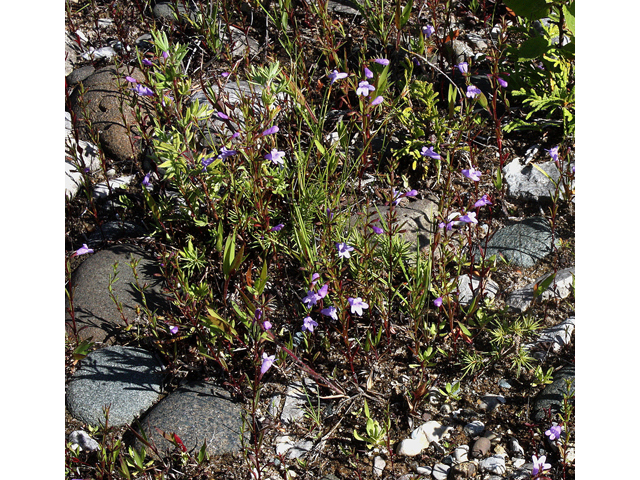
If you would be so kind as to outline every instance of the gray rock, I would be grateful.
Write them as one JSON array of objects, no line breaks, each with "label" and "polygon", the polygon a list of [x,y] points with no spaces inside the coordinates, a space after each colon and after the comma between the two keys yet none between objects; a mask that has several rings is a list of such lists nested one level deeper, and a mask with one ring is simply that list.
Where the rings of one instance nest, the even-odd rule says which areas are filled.
[{"label": "gray rock", "polygon": [[[169,454],[174,448],[172,444],[158,432],[156,428],[167,434],[176,434],[191,454],[197,453],[206,441],[208,455],[219,455],[238,452],[242,446],[241,437],[243,433],[243,425],[240,405],[232,399],[229,393],[211,382],[194,382],[183,386],[163,399],[143,416],[136,428],[137,433],[143,431],[149,442],[156,446],[161,456]],[[134,442],[134,448],[140,448],[143,444],[136,438]]]},{"label": "gray rock", "polygon": [[313,442],[309,440],[302,440],[295,443],[288,451],[288,457],[291,459],[299,458],[309,452],[313,447]]},{"label": "gray rock", "polygon": [[152,13],[155,18],[162,21],[170,23],[176,22],[181,23],[187,22],[189,18],[193,20],[195,17],[195,12],[186,1],[188,8],[185,8],[184,2],[180,1],[178,3],[177,13],[175,7],[174,2],[157,2],[153,8]]},{"label": "gray rock", "polygon": [[81,140],[76,144],[75,139],[69,136],[67,140],[65,159],[65,195],[72,199],[84,183],[84,176],[82,170],[86,168],[91,173],[100,170],[101,164],[97,147],[93,144],[87,141]]},{"label": "gray rock", "polygon": [[222,25],[219,32],[220,39],[225,45],[229,45],[230,54],[234,58],[242,57],[247,53],[252,56],[258,55],[261,49],[259,43],[254,39],[245,34],[243,31],[233,26],[229,26],[227,31],[226,25]]},{"label": "gray rock", "polygon": [[[137,284],[131,266],[131,257],[139,261],[136,270],[141,286],[148,285],[145,294],[148,306],[152,309],[166,310],[170,308],[170,304],[163,292],[161,277],[155,275],[161,273],[156,260],[140,247],[128,244],[123,244],[91,254],[72,274],[70,285],[72,290],[76,325],[80,341],[93,337],[94,342],[112,343],[118,326],[125,324],[108,290],[109,280],[114,274],[114,264],[118,261],[118,279],[112,286],[112,292],[122,305],[123,312],[129,323],[136,320],[136,305],[142,305],[142,295],[133,287]],[[67,310],[66,317],[66,327],[69,335],[73,334],[73,326],[71,316]],[[65,306],[69,307],[68,298]]]},{"label": "gray rock", "polygon": [[95,68],[91,65],[88,65],[74,69],[70,74],[68,74],[66,78],[68,87],[74,86],[87,78],[95,72]]},{"label": "gray rock", "polygon": [[527,268],[534,265],[552,252],[552,234],[550,224],[544,217],[533,217],[499,229],[487,243],[486,258],[496,254],[503,256],[507,261],[515,265]]},{"label": "gray rock", "polygon": [[105,199],[113,192],[117,189],[126,187],[130,184],[134,177],[131,175],[127,176],[110,179],[108,185],[106,182],[102,182],[95,184],[93,190],[93,194],[94,198],[101,199]]},{"label": "gray rock", "polygon": [[129,222],[117,221],[109,221],[97,227],[95,231],[90,235],[87,244],[90,248],[94,248],[107,241],[113,241],[118,240],[124,237],[136,237],[145,235],[148,232],[142,227]]},{"label": "gray rock", "polygon": [[575,317],[573,316],[568,318],[564,321],[557,325],[543,330],[538,340],[539,343],[551,343],[554,351],[557,352],[564,346],[568,344],[575,326]]},{"label": "gray rock", "polygon": [[86,60],[110,59],[116,56],[116,52],[113,47],[109,46],[104,46],[97,49],[90,47],[89,51],[82,54],[82,58]]},{"label": "gray rock", "polygon": [[[516,158],[503,168],[503,178],[507,186],[507,193],[509,197],[525,200],[541,201],[542,200],[550,200],[555,193],[556,189],[554,182],[557,183],[560,178],[560,173],[552,160],[535,166],[534,164],[525,165],[521,164],[520,159]],[[539,170],[542,169],[547,175]]]},{"label": "gray rock", "polygon": [[107,66],[96,71],[82,82],[85,90],[83,95],[77,87],[70,96],[70,103],[78,121],[79,137],[83,140],[91,140],[87,127],[89,121],[97,134],[98,140],[107,155],[118,161],[124,162],[140,156],[140,141],[137,137],[140,132],[133,109],[130,105],[135,97],[138,102],[144,115],[153,115],[148,100],[135,94],[124,77],[128,75],[134,78],[140,83],[144,83],[145,79],[143,74],[137,67],[130,71],[125,68],[118,69],[113,66]]},{"label": "gray rock", "polygon": [[505,403],[506,401],[505,397],[501,395],[487,394],[480,398],[479,405],[480,409],[490,412],[496,409],[500,405]]},{"label": "gray rock", "polygon": [[522,312],[528,309],[534,301],[545,301],[554,298],[563,299],[569,296],[572,290],[573,281],[575,274],[575,267],[570,267],[557,272],[553,282],[542,294],[535,298],[534,293],[535,286],[538,285],[554,273],[552,272],[544,275],[538,278],[533,282],[522,288],[510,293],[507,297],[506,302],[509,307],[515,311]]},{"label": "gray rock", "polygon": [[[575,367],[571,365],[562,368],[554,374],[554,380],[552,384],[546,386],[544,390],[537,396],[533,403],[532,412],[534,421],[541,422],[547,419],[547,411],[550,411],[552,421],[556,415],[562,411],[564,399],[564,395],[568,393],[572,395],[575,394]],[[566,380],[572,380],[570,392],[567,389]],[[575,399],[571,399],[571,404],[575,405]]]},{"label": "gray rock", "polygon": [[65,76],[69,75],[73,70],[76,63],[78,54],[81,52],[81,48],[77,42],[76,35],[71,32],[67,32],[65,36]]},{"label": "gray rock", "polygon": [[475,297],[480,293],[483,298],[495,298],[495,295],[498,293],[499,287],[496,283],[491,280],[485,281],[482,291],[480,289],[480,278],[474,275],[470,280],[469,275],[462,275],[458,277],[458,287],[459,293],[458,300],[461,305],[466,307],[470,305],[474,297]]},{"label": "gray rock", "polygon": [[[406,202],[394,207],[396,214],[396,224],[400,228],[403,239],[407,242],[417,246],[421,250],[430,245],[435,232],[433,225],[434,219],[438,211],[438,199],[432,195],[427,198]],[[377,207],[372,207],[369,211],[371,215],[368,220],[368,224],[379,226],[386,225],[386,220],[390,207],[385,205]],[[351,220],[351,226],[362,224],[364,220],[353,217]],[[381,216],[383,220],[377,221]],[[415,252],[415,247],[411,252]]]},{"label": "gray rock", "polygon": [[79,447],[82,451],[89,451],[89,452],[98,450],[100,448],[100,444],[94,439],[85,432],[81,430],[77,430],[69,434],[68,438],[68,442],[72,444],[71,447],[74,449]]},{"label": "gray rock", "polygon": [[506,465],[504,456],[500,455],[494,455],[480,461],[478,465],[481,472],[486,472],[498,474],[504,474],[506,471]]},{"label": "gray rock", "polygon": [[469,423],[464,426],[464,432],[470,437],[474,437],[480,435],[484,431],[485,427],[484,423],[478,420]]},{"label": "gray rock", "polygon": [[66,396],[66,405],[71,416],[90,425],[104,425],[106,420],[104,408],[109,407],[108,424],[114,426],[129,424],[157,400],[161,392],[163,376],[163,366],[152,353],[140,348],[113,346],[91,352],[83,359],[67,387]]},{"label": "gray rock", "polygon": [[287,388],[285,402],[281,415],[281,421],[285,423],[291,423],[304,417],[307,408],[314,408],[316,397],[317,399],[317,384],[311,378],[304,378],[304,388],[301,382],[295,382]]}]

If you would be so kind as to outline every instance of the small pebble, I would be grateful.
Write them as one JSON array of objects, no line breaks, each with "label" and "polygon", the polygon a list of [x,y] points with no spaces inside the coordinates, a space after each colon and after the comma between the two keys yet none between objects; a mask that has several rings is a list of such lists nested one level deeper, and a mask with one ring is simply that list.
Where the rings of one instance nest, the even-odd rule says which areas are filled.
[{"label": "small pebble", "polygon": [[437,480],[446,480],[447,478],[448,472],[450,468],[449,466],[442,463],[439,463],[434,466],[431,474],[434,479]]},{"label": "small pebble", "polygon": [[474,420],[476,421],[471,422],[464,426],[464,431],[468,436],[472,438],[479,435],[483,432],[485,427],[483,423],[478,420]]},{"label": "small pebble", "polygon": [[512,386],[510,382],[505,379],[501,379],[498,383],[499,386],[504,389],[508,389],[512,388]]},{"label": "small pebble", "polygon": [[485,437],[481,437],[475,441],[472,448],[471,455],[475,458],[482,457],[488,453],[491,447],[491,441]]},{"label": "small pebble", "polygon": [[451,468],[448,473],[447,480],[459,480],[471,478],[475,476],[477,472],[478,468],[475,463],[471,462],[465,462],[456,465]]},{"label": "small pebble", "polygon": [[80,430],[71,433],[68,438],[68,442],[72,444],[72,448],[80,447],[81,450],[92,452],[93,451],[99,450],[100,446],[98,442],[92,438],[85,432]]},{"label": "small pebble", "polygon": [[466,462],[468,459],[469,447],[468,445],[461,445],[454,450],[454,457],[457,463],[459,463]]},{"label": "small pebble", "polygon": [[386,463],[383,458],[379,456],[375,456],[374,461],[373,472],[375,476],[382,476],[383,471],[386,465]]},{"label": "small pebble", "polygon": [[506,473],[506,466],[504,456],[494,455],[480,461],[478,465],[481,471],[485,471],[491,473],[499,474],[500,475]]}]

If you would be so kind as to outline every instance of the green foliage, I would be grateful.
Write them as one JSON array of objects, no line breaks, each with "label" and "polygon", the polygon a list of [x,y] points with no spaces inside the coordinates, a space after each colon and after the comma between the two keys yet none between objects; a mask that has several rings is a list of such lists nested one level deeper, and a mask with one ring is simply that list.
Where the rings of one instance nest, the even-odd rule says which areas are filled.
[{"label": "green foliage", "polygon": [[[521,98],[527,109],[524,119],[517,118],[503,128],[506,133],[516,130],[537,130],[560,125],[565,136],[573,136],[575,128],[575,0],[565,0],[547,4],[544,0],[538,0],[534,2],[524,2],[515,0],[513,9],[522,17],[519,25],[512,27],[512,35],[524,39],[518,46],[510,45],[505,50],[506,58],[512,62],[513,67],[509,80],[513,96]],[[539,33],[533,26],[532,21],[548,16],[551,20],[548,26],[540,22],[538,28],[542,28],[543,33]],[[535,116],[542,115],[545,121],[530,121]]]},{"label": "green foliage", "polygon": [[369,450],[377,446],[381,446],[385,445],[387,436],[390,426],[389,424],[381,426],[378,421],[371,418],[368,405],[365,398],[364,405],[364,414],[367,420],[364,434],[362,435],[354,428],[353,435],[355,439],[366,443]]},{"label": "green foliage", "polygon": [[461,389],[460,385],[460,381],[458,381],[453,384],[447,382],[444,389],[439,389],[439,392],[447,399],[455,401],[460,400],[460,396],[459,393]]}]

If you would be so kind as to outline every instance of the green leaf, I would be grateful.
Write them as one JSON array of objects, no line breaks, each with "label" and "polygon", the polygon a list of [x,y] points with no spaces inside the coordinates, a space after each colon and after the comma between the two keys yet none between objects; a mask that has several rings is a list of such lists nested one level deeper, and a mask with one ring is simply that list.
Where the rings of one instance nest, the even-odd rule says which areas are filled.
[{"label": "green leaf", "polygon": [[525,18],[529,20],[537,20],[549,16],[549,6],[546,2],[546,0],[504,0],[504,4],[509,8],[517,15]]},{"label": "green leaf", "polygon": [[225,277],[229,277],[232,270],[232,266],[234,262],[235,256],[235,232],[228,236],[225,245],[223,257],[223,270]]},{"label": "green leaf", "polygon": [[519,59],[533,59],[541,57],[545,53],[547,52],[549,46],[546,38],[540,37],[535,37],[527,40],[523,42],[518,50],[518,55]]},{"label": "green leaf", "polygon": [[407,23],[410,17],[411,12],[412,10],[413,0],[409,0],[402,12],[400,24],[400,28],[403,28]]},{"label": "green leaf", "polygon": [[575,36],[575,1],[568,6],[564,5],[563,10],[565,18],[565,25],[567,29],[571,34]]},{"label": "green leaf", "polygon": [[543,294],[542,293],[548,289],[553,282],[555,278],[556,273],[553,273],[553,274],[544,279],[540,282],[535,284],[534,287],[534,297],[538,297]]}]

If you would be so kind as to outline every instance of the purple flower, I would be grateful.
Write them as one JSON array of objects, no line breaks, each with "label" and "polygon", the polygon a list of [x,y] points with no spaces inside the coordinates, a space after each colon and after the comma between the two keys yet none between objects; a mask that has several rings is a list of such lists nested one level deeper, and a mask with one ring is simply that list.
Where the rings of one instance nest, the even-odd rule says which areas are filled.
[{"label": "purple flower", "polygon": [[125,78],[128,82],[133,83],[137,83],[137,80],[134,78],[130,76],[126,76]]},{"label": "purple flower", "polygon": [[230,76],[230,73],[228,72],[223,72],[219,75],[222,76],[224,78],[226,78]]},{"label": "purple flower", "polygon": [[169,329],[170,333],[175,335],[176,334],[178,333],[179,329],[179,327],[177,326],[171,326]]},{"label": "purple flower", "polygon": [[317,282],[320,276],[319,273],[314,273],[312,276],[311,281],[313,287]]},{"label": "purple flower", "polygon": [[272,325],[270,321],[266,320],[263,323],[263,328],[266,330],[270,330],[272,327]]},{"label": "purple flower", "polygon": [[372,99],[371,106],[375,106],[380,104],[383,103],[384,99],[382,96],[377,96],[373,101]]},{"label": "purple flower", "polygon": [[474,98],[482,93],[480,89],[477,87],[473,85],[469,85],[467,88],[466,95],[469,98]]},{"label": "purple flower", "polygon": [[270,231],[280,231],[284,226],[285,225],[281,223],[271,228]]},{"label": "purple flower", "polygon": [[273,164],[277,164],[284,165],[284,161],[283,158],[286,152],[282,151],[278,151],[276,148],[272,149],[271,153],[265,155],[265,159],[270,160]]},{"label": "purple flower", "polygon": [[402,194],[398,192],[395,191],[395,189],[392,189],[393,200],[392,205],[397,205],[399,201],[400,198],[407,197],[412,197],[417,195],[417,191],[413,189],[409,191]]},{"label": "purple flower", "polygon": [[374,62],[379,64],[385,66],[389,65],[389,60],[385,58],[376,58],[378,59],[374,59]]},{"label": "purple flower", "polygon": [[229,118],[225,113],[218,111],[217,114],[218,118],[225,120],[229,119]]},{"label": "purple flower", "polygon": [[330,79],[332,84],[336,81],[347,77],[349,75],[346,73],[342,72],[338,72],[338,71],[334,69],[328,76]]},{"label": "purple flower", "polygon": [[545,433],[549,438],[550,441],[553,441],[561,437],[562,427],[557,425],[553,426],[548,430]]},{"label": "purple flower", "polygon": [[422,29],[423,34],[428,38],[435,33],[435,28],[431,25],[426,25],[428,26],[424,26]]},{"label": "purple flower", "polygon": [[371,225],[369,225],[376,234],[380,234],[384,233],[384,230],[381,228],[377,226]]},{"label": "purple flower", "polygon": [[472,167],[469,169],[463,169],[461,172],[464,176],[472,180],[477,182],[479,181],[482,174],[479,170],[475,170],[475,169],[476,168]]},{"label": "purple flower", "polygon": [[150,181],[151,172],[150,172],[146,174],[141,183],[142,183],[143,186],[148,189],[151,186]]},{"label": "purple flower", "polygon": [[462,62],[457,65],[456,66],[462,75],[469,73],[468,72],[468,63],[466,62]]},{"label": "purple flower", "polygon": [[278,132],[279,131],[279,127],[276,125],[275,125],[262,132],[262,136],[264,136],[274,134]]},{"label": "purple flower", "polygon": [[169,52],[167,51],[163,51],[162,56],[165,60],[166,59],[169,57]]},{"label": "purple flower", "polygon": [[329,283],[325,284],[318,290],[317,294],[317,298],[319,299],[323,299],[327,295],[329,286],[328,284]]},{"label": "purple flower", "polygon": [[82,244],[82,247],[78,249],[75,253],[76,256],[78,256],[90,253],[94,253],[94,250],[89,248],[88,247],[86,244]]},{"label": "purple flower", "polygon": [[321,314],[327,316],[328,316],[335,320],[338,320],[337,314],[337,310],[335,307],[331,306],[321,310]]},{"label": "purple flower", "polygon": [[316,304],[319,299],[318,295],[314,292],[311,290],[309,290],[306,295],[302,300],[306,307],[310,308]]},{"label": "purple flower", "polygon": [[153,62],[148,59],[144,58],[142,61],[143,64],[147,66],[152,66],[153,64]]},{"label": "purple flower", "polygon": [[492,201],[491,203],[489,196],[485,194],[474,204],[474,207],[478,208],[479,207],[487,206],[488,205],[492,205]]},{"label": "purple flower", "polygon": [[350,252],[354,250],[354,247],[352,247],[348,245],[344,242],[340,243],[337,243],[336,246],[338,250],[338,253],[339,257],[344,258],[350,258]]},{"label": "purple flower", "polygon": [[264,353],[263,351],[262,358],[261,375],[265,375],[263,374],[270,369],[273,364],[275,360],[275,355],[268,356],[265,351]]},{"label": "purple flower", "polygon": [[326,211],[327,216],[328,220],[332,220],[334,215],[330,208],[327,208]]},{"label": "purple flower", "polygon": [[260,320],[262,316],[262,312],[261,309],[257,308],[254,313],[254,317],[256,320]]},{"label": "purple flower", "polygon": [[443,301],[442,297],[437,297],[433,302],[435,306],[439,308],[442,305]]},{"label": "purple flower", "polygon": [[375,90],[374,86],[370,85],[368,81],[362,81],[361,83],[360,81],[358,88],[356,89],[356,93],[359,97],[359,95],[368,96],[370,92]]},{"label": "purple flower", "polygon": [[508,82],[503,79],[499,77],[497,77],[497,82],[504,88],[506,88],[508,86]]},{"label": "purple flower", "polygon": [[538,459],[534,454],[532,457],[533,464],[532,475],[536,475],[542,471],[547,470],[551,468],[550,464],[545,463],[546,459],[546,456],[542,456]]},{"label": "purple flower", "polygon": [[433,146],[429,147],[424,146],[421,151],[421,155],[438,160],[441,159],[441,156],[435,152],[434,153]]},{"label": "purple flower", "polygon": [[439,228],[446,228],[447,232],[448,231],[452,230],[453,224],[451,221],[446,223],[444,222],[440,222],[438,225]]},{"label": "purple flower", "polygon": [[227,149],[227,148],[223,146],[220,153],[217,157],[217,158],[224,159],[226,158],[237,154],[237,150]]},{"label": "purple flower", "polygon": [[548,152],[553,161],[558,162],[559,160],[558,156],[559,152],[558,153],[559,147],[560,146],[555,146],[548,150],[545,149],[546,152]]},{"label": "purple flower", "polygon": [[348,301],[351,306],[351,313],[360,315],[361,317],[363,314],[363,309],[366,309],[370,306],[359,297],[355,298],[350,297],[349,296]]},{"label": "purple flower", "polygon": [[153,90],[146,86],[136,83],[134,88],[131,89],[135,91],[141,96],[153,96],[154,94]]},{"label": "purple flower", "polygon": [[216,159],[213,157],[207,157],[209,158],[202,159],[201,162],[203,166],[203,170],[204,170]]},{"label": "purple flower", "polygon": [[364,73],[366,78],[369,79],[373,78],[374,75],[372,71],[366,67],[364,67]]},{"label": "purple flower", "polygon": [[310,332],[313,332],[315,327],[319,324],[310,317],[308,316],[303,319],[303,325],[302,330],[304,331],[306,330]]},{"label": "purple flower", "polygon": [[470,223],[477,224],[478,222],[476,218],[476,213],[474,212],[469,212],[464,215],[460,216],[458,220],[466,223]]}]

